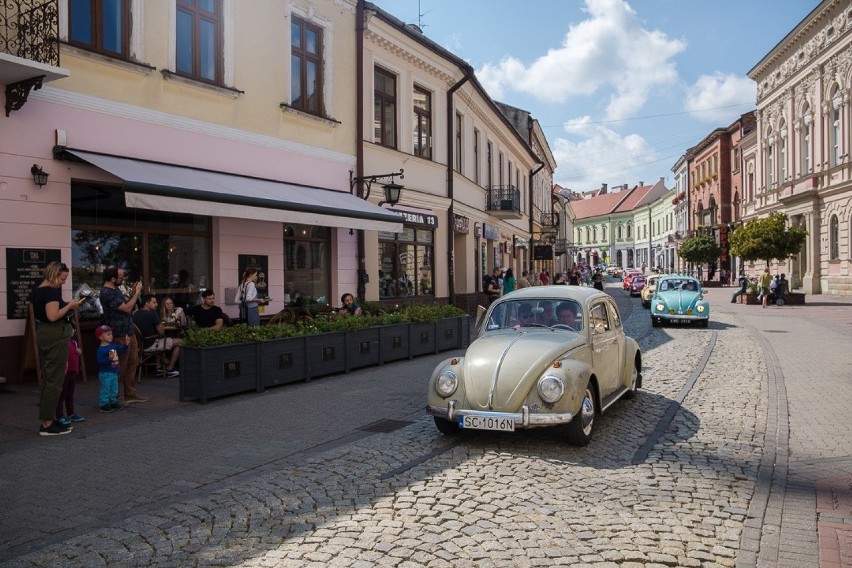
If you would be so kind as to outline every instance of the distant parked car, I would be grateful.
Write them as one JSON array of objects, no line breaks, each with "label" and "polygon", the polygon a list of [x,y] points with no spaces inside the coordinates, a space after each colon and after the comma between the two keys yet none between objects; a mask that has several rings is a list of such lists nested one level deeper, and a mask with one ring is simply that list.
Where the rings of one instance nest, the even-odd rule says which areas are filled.
[{"label": "distant parked car", "polygon": [[[427,412],[432,415],[439,431],[448,435],[457,433],[461,429],[493,430],[510,432],[519,429],[564,425],[567,442],[585,446],[591,439],[596,417],[620,397],[632,398],[641,386],[641,354],[637,341],[625,335],[621,318],[612,296],[592,288],[569,286],[527,287],[506,295],[494,302],[478,323],[478,337],[468,348],[464,356],[447,359],[435,368],[428,383]],[[548,319],[549,324],[538,323],[555,308],[556,320]]]},{"label": "distant parked car", "polygon": [[650,301],[655,291],[657,283],[663,275],[653,275],[646,278],[644,287],[641,292],[641,296],[642,306],[645,308],[650,308]]},{"label": "distant parked car", "polygon": [[642,275],[641,271],[634,269],[626,269],[623,276],[622,280],[622,284],[623,290],[628,291],[629,289],[630,283],[634,277],[638,275]]},{"label": "distant parked car", "polygon": [[697,279],[687,276],[665,276],[658,280],[656,290],[651,300],[651,317],[653,326],[657,327],[666,322],[690,323],[695,322],[699,325],[706,328],[709,322],[710,310],[709,303],[702,297],[705,292]]}]

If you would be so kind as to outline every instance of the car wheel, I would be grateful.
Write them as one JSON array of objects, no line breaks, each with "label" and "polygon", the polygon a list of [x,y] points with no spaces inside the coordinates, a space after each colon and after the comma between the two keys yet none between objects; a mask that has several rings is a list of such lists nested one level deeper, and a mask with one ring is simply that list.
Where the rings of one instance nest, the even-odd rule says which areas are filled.
[{"label": "car wheel", "polygon": [[640,374],[639,367],[639,363],[637,359],[633,365],[631,377],[631,383],[624,395],[624,398],[629,399],[633,398],[637,395]]},{"label": "car wheel", "polygon": [[592,436],[596,411],[595,406],[595,399],[592,387],[590,383],[586,388],[581,405],[580,411],[572,420],[568,425],[567,439],[570,444],[578,446],[586,446],[590,441]]},{"label": "car wheel", "polygon": [[642,304],[643,308],[649,309],[650,307],[650,302],[644,302],[643,300]]},{"label": "car wheel", "polygon": [[458,433],[460,429],[458,423],[459,422],[452,422],[448,420],[441,418],[437,417],[433,417],[435,424],[437,428],[442,434],[447,435],[453,435]]},{"label": "car wheel", "polygon": [[659,318],[653,317],[651,318],[652,326],[653,327],[660,327],[661,323],[661,321]]},{"label": "car wheel", "polygon": [[709,323],[709,319],[705,319],[700,321],[700,327],[705,328],[707,328]]}]

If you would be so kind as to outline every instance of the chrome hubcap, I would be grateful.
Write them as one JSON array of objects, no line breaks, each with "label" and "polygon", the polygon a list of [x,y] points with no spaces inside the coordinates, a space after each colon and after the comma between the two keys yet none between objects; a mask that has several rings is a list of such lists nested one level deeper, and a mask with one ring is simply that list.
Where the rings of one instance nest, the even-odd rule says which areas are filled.
[{"label": "chrome hubcap", "polygon": [[581,414],[582,428],[585,435],[587,436],[591,433],[595,414],[593,394],[588,388],[585,393],[582,405]]}]

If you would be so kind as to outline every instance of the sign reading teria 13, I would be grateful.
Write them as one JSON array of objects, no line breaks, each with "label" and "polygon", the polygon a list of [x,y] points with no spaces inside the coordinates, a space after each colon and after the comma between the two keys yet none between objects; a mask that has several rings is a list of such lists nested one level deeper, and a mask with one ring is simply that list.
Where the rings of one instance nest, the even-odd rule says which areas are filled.
[{"label": "sign reading teria 13", "polygon": [[434,228],[438,226],[437,216],[435,215],[406,211],[395,209],[390,209],[390,210],[400,214],[404,217],[406,225],[417,225],[425,227]]}]

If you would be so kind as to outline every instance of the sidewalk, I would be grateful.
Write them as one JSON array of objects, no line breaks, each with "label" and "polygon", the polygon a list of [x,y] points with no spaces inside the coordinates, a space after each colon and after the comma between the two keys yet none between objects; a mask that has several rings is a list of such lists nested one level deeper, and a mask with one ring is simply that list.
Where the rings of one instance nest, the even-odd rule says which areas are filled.
[{"label": "sidewalk", "polygon": [[711,304],[711,314],[722,312],[732,313],[759,337],[764,349],[769,377],[769,408],[764,457],[759,474],[759,485],[752,499],[748,522],[742,538],[738,566],[774,567],[778,566],[828,568],[852,567],[852,371],[852,297],[808,295],[805,305],[763,308],[759,305],[730,304],[735,287],[711,288],[706,295]]}]

